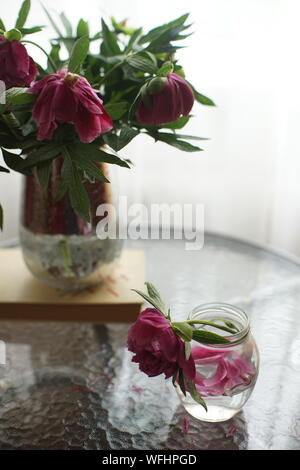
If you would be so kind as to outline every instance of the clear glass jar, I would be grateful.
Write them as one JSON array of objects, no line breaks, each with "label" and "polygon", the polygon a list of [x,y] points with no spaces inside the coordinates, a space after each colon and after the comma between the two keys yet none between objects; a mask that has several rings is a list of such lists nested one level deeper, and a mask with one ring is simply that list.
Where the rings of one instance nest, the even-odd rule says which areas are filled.
[{"label": "clear glass jar", "polygon": [[91,224],[85,221],[76,215],[72,207],[68,194],[64,195],[58,202],[55,198],[60,185],[63,159],[58,158],[53,161],[51,175],[47,194],[45,195],[40,186],[35,172],[24,178],[24,190],[22,200],[20,235],[20,242],[25,262],[31,273],[40,280],[52,287],[69,290],[79,290],[99,284],[108,276],[112,274],[121,254],[122,246],[122,240],[115,238],[100,239],[97,235],[97,225],[103,217],[97,215],[97,208],[103,204],[113,205],[117,216],[117,202],[118,194],[116,174],[112,166],[105,163],[98,163],[98,166],[111,182],[111,184],[99,181],[85,181],[85,187],[91,206]]},{"label": "clear glass jar", "polygon": [[212,303],[202,305],[194,309],[188,319],[194,321],[202,321],[221,325],[229,331],[220,330],[212,326],[194,323],[194,328],[200,328],[225,337],[230,342],[223,344],[208,345],[192,341],[192,353],[196,366],[195,387],[206,403],[208,411],[194,401],[187,391],[186,398],[177,386],[177,390],[183,405],[187,412],[199,420],[213,422],[225,421],[231,418],[240,411],[250,397],[256,382],[259,368],[259,354],[257,346],[251,333],[248,316],[240,309],[231,305],[219,303]]}]

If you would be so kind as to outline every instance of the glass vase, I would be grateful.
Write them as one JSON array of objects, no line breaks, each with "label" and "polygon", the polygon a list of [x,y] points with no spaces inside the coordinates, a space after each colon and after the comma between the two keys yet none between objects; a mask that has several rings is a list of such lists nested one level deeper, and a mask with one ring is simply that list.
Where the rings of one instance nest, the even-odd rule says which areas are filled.
[{"label": "glass vase", "polygon": [[209,345],[192,341],[192,348],[191,353],[195,361],[196,368],[195,387],[207,404],[207,412],[201,405],[194,401],[188,392],[184,395],[177,386],[177,391],[184,407],[189,414],[202,421],[214,422],[225,421],[231,418],[242,409],[249,398],[254,388],[258,374],[259,366],[259,352],[255,341],[251,333],[248,316],[240,309],[230,305],[218,303],[200,305],[192,311],[188,320],[195,321],[194,327],[200,328],[196,321],[202,321],[210,323],[217,323],[229,331],[220,330],[208,325],[204,327],[201,323],[201,329],[223,336],[227,339],[229,343]]},{"label": "glass vase", "polygon": [[68,194],[64,195],[60,200],[56,201],[57,190],[61,181],[62,158],[58,158],[53,161],[52,168],[47,194],[43,193],[34,170],[31,175],[24,177],[20,233],[20,241],[24,259],[28,268],[33,275],[42,281],[56,288],[71,290],[81,290],[101,283],[107,276],[111,275],[121,254],[122,244],[120,240],[110,238],[103,240],[98,238],[96,233],[97,225],[104,217],[96,215],[97,208],[102,204],[111,204],[116,208],[117,197],[115,176],[110,165],[103,163],[98,163],[100,169],[110,181],[110,183],[86,180],[84,184],[90,201],[91,209],[91,222],[87,222],[77,216],[72,208]]}]

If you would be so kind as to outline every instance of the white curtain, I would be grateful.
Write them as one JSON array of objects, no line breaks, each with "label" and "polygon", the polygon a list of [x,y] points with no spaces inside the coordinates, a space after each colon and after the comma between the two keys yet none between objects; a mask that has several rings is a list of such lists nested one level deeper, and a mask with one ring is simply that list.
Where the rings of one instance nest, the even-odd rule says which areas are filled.
[{"label": "white curtain", "polygon": [[[106,1],[86,0],[84,4],[70,0],[44,0],[44,5],[53,10],[64,10],[75,23],[80,17],[89,20],[95,31],[99,28],[101,15],[114,16],[119,20],[127,17],[133,26],[143,26],[148,29],[190,11],[195,34],[186,40],[187,48],[178,53],[189,79],[200,91],[214,99],[218,107],[212,108],[196,105],[193,111],[194,116],[185,132],[210,137],[209,141],[203,143],[204,152],[197,154],[183,153],[161,143],[154,144],[146,137],[140,137],[123,152],[135,162],[134,170],[119,170],[122,194],[127,194],[130,202],[159,203],[203,203],[205,207],[206,229],[271,245],[300,255],[300,186],[299,181],[300,173],[298,127],[300,121],[299,72],[299,59],[300,33],[298,27],[300,4],[298,0],[198,0],[174,1],[114,0]],[[17,234],[19,187],[19,177],[1,174],[0,199],[6,211],[5,229],[0,239],[6,239]],[[2,4],[1,15],[11,25],[22,0],[11,0]],[[33,0],[34,7],[30,17],[32,24],[43,24],[47,21],[38,2]],[[46,37],[53,37],[53,31],[49,27],[47,32],[36,35],[36,40],[46,46]],[[43,61],[41,54],[30,47],[31,54]]]}]

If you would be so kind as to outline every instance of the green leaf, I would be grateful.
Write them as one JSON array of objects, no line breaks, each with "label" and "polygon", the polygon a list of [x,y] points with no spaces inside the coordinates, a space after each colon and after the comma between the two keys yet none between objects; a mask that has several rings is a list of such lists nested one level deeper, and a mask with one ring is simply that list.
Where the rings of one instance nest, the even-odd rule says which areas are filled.
[{"label": "green leaf", "polygon": [[148,282],[145,282],[146,288],[147,286],[147,291],[150,298],[156,302],[156,304],[160,306],[160,311],[161,311],[165,312],[166,310],[165,305],[161,297],[159,292],[155,287],[154,285]]},{"label": "green leaf", "polygon": [[[21,93],[16,93],[10,96],[8,92],[7,102],[18,105],[29,104],[33,104],[35,101],[35,97],[33,94],[25,92],[19,92]],[[12,89],[8,90],[11,91]]]},{"label": "green leaf", "polygon": [[197,92],[195,95],[196,100],[200,103],[204,105],[211,106],[216,106],[214,102],[209,98],[204,95]]},{"label": "green leaf", "polygon": [[186,389],[185,380],[182,369],[180,368],[179,367],[178,376],[178,383],[181,390],[184,395],[185,397],[186,395]]},{"label": "green leaf", "polygon": [[117,120],[119,119],[127,112],[128,108],[128,102],[126,101],[120,101],[122,102],[112,103],[108,103],[104,106],[106,110],[110,116],[112,120]]},{"label": "green leaf", "polygon": [[6,91],[6,101],[8,104],[13,102],[14,99],[20,94],[24,94],[27,90],[27,88],[19,87],[12,87]]},{"label": "green leaf", "polygon": [[84,220],[90,222],[90,203],[88,195],[83,184],[79,173],[66,147],[64,147],[63,152],[64,159],[63,174],[66,184],[68,188],[68,192],[71,204],[73,209],[78,216]]},{"label": "green leaf", "polygon": [[31,168],[39,164],[48,160],[52,160],[62,153],[63,148],[62,144],[53,143],[44,145],[35,150],[24,160],[23,160],[18,171]]},{"label": "green leaf", "polygon": [[185,341],[191,341],[193,337],[193,328],[188,323],[184,322],[172,322],[171,325],[172,328],[176,334],[178,336],[181,338]]},{"label": "green leaf", "polygon": [[191,343],[186,341],[185,342],[184,344],[185,348],[185,359],[188,361],[190,359],[191,353]]},{"label": "green leaf", "polygon": [[189,16],[189,14],[184,14],[178,18],[168,23],[150,30],[147,34],[142,37],[140,41],[140,44],[144,44],[148,42],[150,42],[156,39],[160,36],[166,31],[177,25],[182,25],[186,21]]},{"label": "green leaf", "polygon": [[122,149],[130,143],[139,133],[140,132],[128,126],[124,126],[121,130],[119,137],[118,135],[117,147],[116,151],[118,151]]},{"label": "green leaf", "polygon": [[16,29],[12,29],[4,33],[4,36],[10,41],[16,40],[19,41],[22,39],[22,35],[20,31],[21,30]]},{"label": "green leaf", "polygon": [[19,126],[20,128],[20,123],[17,118],[16,115],[10,112],[11,113],[7,113],[2,116],[2,120],[7,126],[11,134],[19,139],[20,137],[18,131]]},{"label": "green leaf", "polygon": [[171,122],[171,123],[160,126],[161,128],[165,128],[173,130],[182,129],[189,121],[191,117],[190,115],[188,116],[183,116],[181,117],[176,121]]},{"label": "green leaf", "polygon": [[0,172],[9,173],[10,173],[9,169],[6,168],[0,165]]},{"label": "green leaf", "polygon": [[96,162],[103,162],[113,164],[124,167],[130,168],[127,162],[119,156],[113,153],[107,152],[101,149],[96,145],[80,143],[76,143],[72,144],[71,151],[82,156],[83,157],[92,160]]},{"label": "green leaf", "polygon": [[162,310],[162,305],[154,299],[149,296],[141,291],[135,289],[131,289],[143,298],[149,303],[162,313],[165,316],[167,316],[167,314],[163,308]]},{"label": "green leaf", "polygon": [[117,34],[122,33],[126,35],[132,35],[135,30],[136,29],[132,28],[126,26],[127,22],[127,19],[124,20],[119,23],[118,23],[114,17],[111,17],[111,22],[114,29],[114,30]]},{"label": "green leaf", "polygon": [[[32,117],[30,117],[22,126],[22,134],[25,138],[26,137],[33,133],[37,131],[37,125],[35,121],[34,121]],[[23,149],[23,146],[22,147]]]},{"label": "green leaf", "polygon": [[62,22],[64,26],[66,31],[66,35],[69,37],[72,37],[72,25],[66,16],[64,12],[63,12],[59,14]]},{"label": "green leaf", "polygon": [[50,14],[43,4],[42,3],[42,7],[46,14],[52,26],[60,38],[64,37],[63,36],[63,35],[59,28],[58,27]]},{"label": "green leaf", "polygon": [[5,26],[1,18],[0,19],[0,31],[1,29],[4,33],[6,30]]},{"label": "green leaf", "polygon": [[20,147],[20,142],[16,140],[16,138],[12,136],[2,135],[0,135],[0,138],[1,146],[7,149],[19,149]]},{"label": "green leaf", "polygon": [[204,150],[187,142],[179,139],[176,135],[177,134],[160,133],[156,133],[158,134],[152,135],[155,139],[166,143],[182,151],[189,152],[194,152],[200,151]]},{"label": "green leaf", "polygon": [[199,404],[203,406],[206,411],[207,411],[207,406],[205,402],[196,389],[194,382],[188,381],[187,383],[187,387],[190,394],[195,401]]},{"label": "green leaf", "polygon": [[59,181],[55,196],[54,201],[55,203],[59,201],[64,197],[68,190],[68,186],[66,180],[63,175],[63,169],[62,169],[60,181]]},{"label": "green leaf", "polygon": [[214,102],[211,99],[204,95],[200,93],[195,89],[191,83],[187,82],[191,87],[193,91],[196,101],[203,105],[210,106],[216,106]]},{"label": "green leaf", "polygon": [[4,161],[8,168],[14,171],[15,171],[26,174],[28,172],[21,170],[21,166],[24,162],[20,155],[14,154],[2,148],[2,153]]},{"label": "green leaf", "polygon": [[[76,41],[76,39],[75,37],[69,38],[63,37],[65,38],[58,38],[60,37],[53,39],[59,42],[62,42],[68,51],[70,57],[72,50]],[[66,61],[64,61],[61,63],[65,66]]]},{"label": "green leaf", "polygon": [[229,321],[223,320],[221,320],[225,322],[223,323],[229,328],[236,331],[237,332],[239,332],[239,328],[231,322]]},{"label": "green leaf", "polygon": [[98,181],[109,183],[109,181],[105,176],[97,165],[84,157],[80,156],[77,154],[72,154],[73,160],[78,168],[86,173],[89,178],[100,180]]},{"label": "green leaf", "polygon": [[[1,86],[0,95],[0,96],[2,103],[4,100],[4,103],[6,102],[6,95],[5,90],[3,91]],[[6,104],[3,104],[0,103],[0,115],[6,112]]]},{"label": "green leaf", "polygon": [[132,67],[138,70],[143,72],[152,74],[156,73],[157,69],[157,65],[148,57],[145,55],[140,54],[136,54],[129,56],[126,60],[126,62]]},{"label": "green leaf", "polygon": [[121,54],[121,50],[118,44],[116,36],[112,31],[111,32],[103,19],[101,20],[102,24],[102,28],[103,42],[108,56],[112,56]]},{"label": "green leaf", "polygon": [[43,30],[44,26],[35,26],[37,27],[25,28],[20,28],[20,29],[22,36],[33,34],[39,32]]},{"label": "green leaf", "polygon": [[141,28],[137,29],[136,29],[131,36],[127,46],[125,50],[125,53],[127,53],[134,49],[142,33],[143,29]]},{"label": "green leaf", "polygon": [[76,41],[72,49],[70,58],[69,63],[68,70],[72,73],[77,73],[80,69],[80,68],[84,61],[88,53],[89,49],[89,38],[87,37],[82,37]]},{"label": "green leaf", "polygon": [[216,344],[226,344],[230,343],[230,341],[224,337],[208,331],[202,330],[193,330],[193,340],[199,342],[199,343],[215,345]]},{"label": "green leaf", "polygon": [[52,166],[52,160],[48,160],[48,161],[43,162],[37,166],[37,177],[42,190],[45,195],[46,195],[48,191],[48,187],[51,174]]},{"label": "green leaf", "polygon": [[17,20],[15,26],[18,29],[22,28],[24,25],[26,21],[30,10],[31,2],[30,0],[24,0],[20,9]]},{"label": "green leaf", "polygon": [[161,296],[159,292],[155,286],[151,283],[149,282],[145,282],[145,284],[147,288],[148,293],[150,297],[159,300],[162,304],[163,302]]},{"label": "green leaf", "polygon": [[89,37],[90,34],[89,27],[88,23],[82,19],[80,19],[80,20],[77,27],[77,37],[81,37],[85,36]]},{"label": "green leaf", "polygon": [[170,23],[160,30],[159,35],[156,35],[156,37],[150,41],[150,43],[146,49],[155,53],[162,53],[171,52],[175,51],[181,47],[171,45],[171,41],[177,41],[182,39],[182,37],[179,33],[189,28],[192,25],[186,25],[182,24],[187,20],[187,15],[184,15],[180,18]]},{"label": "green leaf", "polygon": [[[51,50],[49,55],[56,66],[58,70],[64,63],[65,62],[60,59],[60,55],[61,45],[58,43],[51,43]],[[53,71],[53,67],[49,60],[48,59],[47,67],[47,71],[50,73],[54,72]]]},{"label": "green leaf", "polygon": [[201,137],[188,135],[184,134],[180,134],[176,133],[177,138],[184,139],[192,140],[205,141],[210,140],[207,138]]},{"label": "green leaf", "polygon": [[26,93],[28,89],[26,88],[14,87],[6,90],[6,95],[5,99],[6,103],[1,111],[4,112],[21,110],[24,108],[28,109],[28,105],[32,104],[35,100],[34,95]]},{"label": "green leaf", "polygon": [[166,76],[174,71],[174,67],[173,63],[169,61],[170,62],[165,62],[162,67],[158,70],[157,75],[162,76]]}]

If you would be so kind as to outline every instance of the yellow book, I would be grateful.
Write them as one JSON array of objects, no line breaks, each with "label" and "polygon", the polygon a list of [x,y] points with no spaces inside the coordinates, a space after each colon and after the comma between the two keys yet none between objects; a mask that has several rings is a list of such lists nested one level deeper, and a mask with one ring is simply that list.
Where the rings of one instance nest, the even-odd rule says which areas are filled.
[{"label": "yellow book", "polygon": [[99,323],[108,322],[134,322],[141,309],[143,300],[131,290],[132,288],[144,290],[145,270],[144,251],[132,250],[124,251],[114,273],[98,286],[78,292],[68,292],[48,286],[32,276],[25,265],[19,248],[0,249],[0,319],[13,320],[50,321],[66,321]]}]

